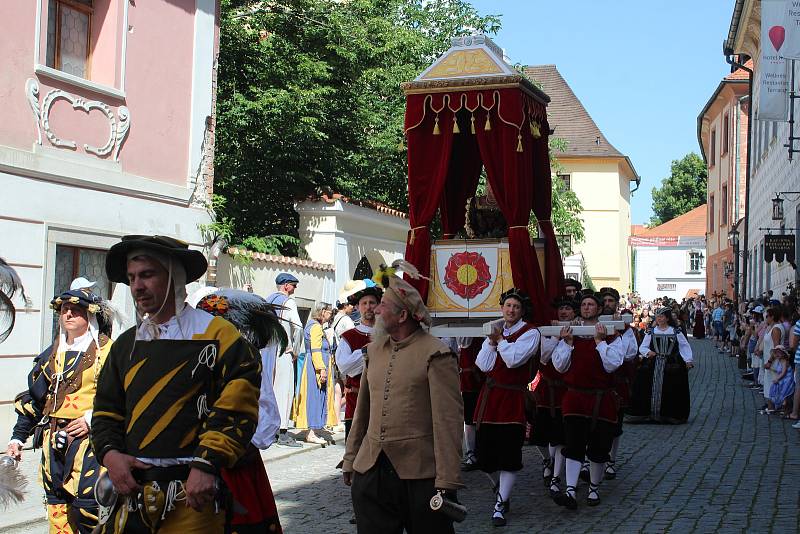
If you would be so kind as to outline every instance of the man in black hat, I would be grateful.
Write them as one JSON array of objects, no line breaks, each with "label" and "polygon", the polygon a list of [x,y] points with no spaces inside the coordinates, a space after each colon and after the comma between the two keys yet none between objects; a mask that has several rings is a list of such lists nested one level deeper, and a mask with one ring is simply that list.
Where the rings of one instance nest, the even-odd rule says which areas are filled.
[{"label": "man in black hat", "polygon": [[236,467],[244,458],[258,421],[258,403],[261,379],[259,355],[230,322],[186,305],[186,284],[201,277],[208,266],[204,256],[176,239],[160,236],[126,236],[110,249],[105,262],[108,280],[129,285],[142,324],[123,333],[112,348],[98,381],[93,413],[92,444],[99,463],[107,468],[109,477],[119,498],[114,499],[100,532],[158,531],[164,534],[179,532],[224,532],[226,511],[230,505],[219,490],[221,469]]},{"label": "man in black hat", "polygon": [[564,294],[567,298],[572,299],[577,299],[582,290],[582,284],[578,281],[570,278],[566,278],[564,282]]},{"label": "man in black hat", "polygon": [[577,508],[576,487],[582,462],[587,457],[590,462],[590,481],[587,504],[594,506],[600,503],[599,486],[604,476],[605,465],[609,458],[618,412],[614,389],[613,373],[623,362],[624,348],[621,336],[607,335],[606,327],[597,321],[602,309],[602,301],[599,294],[583,296],[580,301],[580,321],[582,325],[595,327],[594,336],[573,336],[572,326],[563,327],[560,334],[561,339],[552,354],[553,366],[561,375],[566,388],[562,401],[562,411],[565,442],[563,454],[566,459],[566,487],[564,493],[552,494],[556,503],[571,509]]},{"label": "man in black hat", "polygon": [[[616,478],[616,460],[623,430],[623,421],[626,408],[630,405],[631,393],[631,387],[636,371],[636,362],[638,354],[638,340],[633,329],[630,324],[626,324],[622,333],[622,341],[625,348],[624,361],[614,374],[615,384],[620,406],[618,419],[614,434],[610,456],[605,471],[605,478],[610,480]],[[618,317],[621,313],[630,314],[630,310],[623,310],[618,313],[620,297],[619,291],[610,287],[603,287],[600,291],[603,302],[603,314]]]},{"label": "man in black hat", "polygon": [[281,307],[278,313],[289,341],[285,349],[275,354],[272,368],[264,370],[273,377],[273,384],[281,420],[279,433],[276,445],[295,448],[303,447],[300,443],[288,433],[288,426],[295,393],[295,363],[299,355],[303,338],[303,325],[298,312],[295,300],[292,296],[296,290],[299,280],[289,273],[280,273],[276,278],[276,291],[265,298],[267,302]]}]

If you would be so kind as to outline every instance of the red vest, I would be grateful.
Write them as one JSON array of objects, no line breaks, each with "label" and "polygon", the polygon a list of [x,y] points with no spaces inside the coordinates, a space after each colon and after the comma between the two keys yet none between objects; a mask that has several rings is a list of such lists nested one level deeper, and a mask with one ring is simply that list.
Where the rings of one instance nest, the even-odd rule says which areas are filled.
[{"label": "red vest", "polygon": [[[350,420],[353,418],[356,406],[360,384],[361,374],[353,377],[345,376],[345,420]],[[353,351],[361,349],[370,342],[370,336],[360,331],[355,327],[341,334],[341,338],[345,340],[351,349]]]},{"label": "red vest", "polygon": [[[476,424],[488,423],[507,424],[525,424],[525,396],[527,392],[527,386],[532,380],[531,372],[534,357],[521,366],[513,369],[508,368],[502,358],[497,353],[495,364],[492,370],[486,373],[487,377],[478,398],[475,419]],[[524,333],[535,328],[533,324],[528,323],[513,334],[503,338],[510,343],[516,342]]]},{"label": "red vest", "polygon": [[[612,423],[616,423],[619,409],[618,399],[614,388],[614,375],[605,371],[602,361],[593,338],[583,338],[575,337],[570,366],[562,376],[567,388],[562,400],[562,416],[579,416],[599,419]],[[617,336],[609,336],[606,340],[607,344],[612,342]]]},{"label": "red vest", "polygon": [[473,338],[471,343],[468,347],[460,349],[459,358],[460,388],[462,392],[479,392],[485,379],[484,374],[476,366],[475,361],[482,345],[482,338]]}]

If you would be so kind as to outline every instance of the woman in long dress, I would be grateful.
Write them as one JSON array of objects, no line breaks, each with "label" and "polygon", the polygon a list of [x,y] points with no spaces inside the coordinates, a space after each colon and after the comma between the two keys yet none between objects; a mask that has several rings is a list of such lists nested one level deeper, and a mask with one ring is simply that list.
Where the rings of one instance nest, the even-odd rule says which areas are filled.
[{"label": "woman in long dress", "polygon": [[692,334],[695,339],[705,339],[705,328],[703,312],[703,303],[699,299],[695,301],[694,308],[694,322]]},{"label": "woman in long dress", "polygon": [[318,436],[316,432],[321,430],[329,423],[329,412],[336,409],[334,405],[335,401],[333,371],[334,363],[329,344],[324,332],[323,326],[331,317],[331,308],[325,304],[318,304],[315,309],[304,330],[306,354],[300,365],[299,381],[295,397],[295,426],[299,429],[308,429],[305,442],[327,445],[326,440]]},{"label": "woman in long dress", "polygon": [[634,384],[628,418],[628,422],[647,422],[652,421],[676,424],[685,423],[688,419],[690,407],[690,397],[688,379],[688,371],[693,365],[692,350],[685,335],[675,324],[669,308],[661,308],[656,315],[654,328],[647,333],[639,349],[641,362]]}]

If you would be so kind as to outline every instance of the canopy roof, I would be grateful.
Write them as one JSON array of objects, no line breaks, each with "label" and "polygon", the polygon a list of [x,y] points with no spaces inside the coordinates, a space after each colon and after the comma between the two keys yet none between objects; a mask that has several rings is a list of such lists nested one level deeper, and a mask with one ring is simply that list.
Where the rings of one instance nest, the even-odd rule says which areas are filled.
[{"label": "canopy roof", "polygon": [[489,38],[483,35],[457,37],[451,40],[451,47],[413,81],[400,84],[406,94],[421,93],[444,92],[459,89],[519,88],[545,106],[551,99],[526,77],[505,61],[502,49]]}]

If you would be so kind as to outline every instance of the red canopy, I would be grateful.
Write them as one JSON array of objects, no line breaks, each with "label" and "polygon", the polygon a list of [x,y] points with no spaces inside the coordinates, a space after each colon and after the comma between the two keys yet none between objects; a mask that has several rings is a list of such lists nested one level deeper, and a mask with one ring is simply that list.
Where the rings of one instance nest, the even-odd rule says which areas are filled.
[{"label": "red canopy", "polygon": [[[554,316],[550,304],[562,291],[563,273],[560,255],[551,221],[551,179],[548,148],[548,127],[545,104],[520,87],[476,87],[440,92],[408,91],[405,121],[408,149],[409,215],[411,227],[407,240],[406,259],[417,267],[423,275],[430,276],[431,235],[430,227],[438,207],[445,237],[450,237],[464,225],[466,200],[475,194],[481,168],[485,167],[490,185],[508,226],[510,260],[515,286],[527,292],[534,302],[534,321],[543,322]],[[539,222],[540,234],[545,240],[545,285],[542,280],[539,263],[527,229],[531,209]],[[428,285],[426,280],[410,280],[427,299]]]}]

